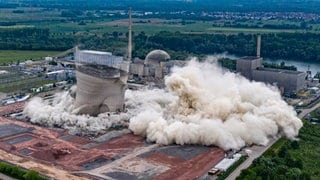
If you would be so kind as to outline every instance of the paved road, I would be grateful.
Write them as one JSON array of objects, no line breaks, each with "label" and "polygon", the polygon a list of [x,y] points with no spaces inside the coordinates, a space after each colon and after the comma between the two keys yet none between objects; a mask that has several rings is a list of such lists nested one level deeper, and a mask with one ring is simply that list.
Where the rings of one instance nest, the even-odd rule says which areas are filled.
[{"label": "paved road", "polygon": [[236,170],[231,173],[226,179],[227,180],[232,180],[236,179],[236,177],[240,175],[241,171],[242,170],[247,168],[252,164],[253,160],[259,157],[271,146],[279,139],[272,139],[268,144],[267,146],[259,146],[255,145],[246,149],[250,149],[252,151],[248,158],[239,166],[238,166]]},{"label": "paved road", "polygon": [[311,108],[307,109],[301,109],[300,108],[301,112],[298,116],[299,118],[303,118],[305,116],[309,113],[320,107],[320,102],[319,102]]}]

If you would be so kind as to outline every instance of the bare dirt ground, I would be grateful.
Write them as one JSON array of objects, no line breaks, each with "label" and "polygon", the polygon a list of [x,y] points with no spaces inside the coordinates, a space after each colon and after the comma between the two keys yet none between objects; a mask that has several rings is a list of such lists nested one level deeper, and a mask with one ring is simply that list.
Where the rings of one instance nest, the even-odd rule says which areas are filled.
[{"label": "bare dirt ground", "polygon": [[42,164],[29,160],[26,159],[12,154],[10,154],[2,150],[0,150],[0,156],[2,160],[18,165],[27,169],[34,170],[47,175],[56,179],[63,180],[67,179],[74,180],[84,180],[88,178],[86,178],[73,175],[70,173],[61,169],[55,167]]}]

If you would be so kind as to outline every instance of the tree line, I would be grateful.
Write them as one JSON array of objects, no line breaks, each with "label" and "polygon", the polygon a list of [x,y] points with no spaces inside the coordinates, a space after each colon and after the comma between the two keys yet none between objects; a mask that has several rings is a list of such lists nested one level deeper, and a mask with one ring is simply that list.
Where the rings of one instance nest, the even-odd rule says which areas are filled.
[{"label": "tree line", "polygon": [[[177,52],[184,52],[198,54],[207,54],[222,53],[226,52],[240,56],[254,56],[256,53],[256,35],[252,34],[245,34],[241,33],[237,34],[186,34],[178,32],[161,32],[149,37],[143,34],[136,36],[137,41],[135,41],[135,50],[139,52],[144,49],[158,49],[171,50]],[[262,57],[271,58],[276,58],[293,59],[303,61],[307,61],[320,62],[320,35],[311,33],[279,33],[275,34],[271,33],[262,35],[262,44],[261,53]]]},{"label": "tree line", "polygon": [[3,50],[59,50],[65,50],[70,48],[74,46],[75,42],[75,38],[73,37],[62,36],[60,37],[55,36],[55,37],[51,36],[49,29],[31,28],[4,28],[0,30],[0,49]]},{"label": "tree line", "polygon": [[[252,34],[189,34],[178,32],[171,32],[163,31],[152,35],[148,35],[143,32],[138,33],[134,33],[134,48],[133,55],[142,59],[146,56],[147,52],[156,49],[162,49],[167,51],[171,55],[172,59],[184,59],[189,55],[203,55],[228,52],[240,56],[254,56],[256,53],[256,35]],[[117,55],[126,55],[127,34],[117,33],[118,32],[99,34],[88,33],[86,34],[67,34],[62,33],[58,35],[51,34],[49,29],[33,28],[4,28],[0,30],[0,49],[5,50],[66,50],[78,45],[83,48],[89,49],[104,50],[112,52]],[[308,33],[279,33],[275,34],[271,33],[262,35],[262,41],[261,56],[267,58],[275,58],[292,59],[304,61],[320,62],[320,34]]]}]

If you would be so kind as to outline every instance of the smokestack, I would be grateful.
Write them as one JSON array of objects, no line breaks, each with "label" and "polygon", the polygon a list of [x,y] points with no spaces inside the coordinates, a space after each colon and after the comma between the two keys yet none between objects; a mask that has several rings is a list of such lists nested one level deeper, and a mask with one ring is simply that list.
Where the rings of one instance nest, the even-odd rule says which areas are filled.
[{"label": "smokestack", "polygon": [[261,34],[258,34],[257,39],[257,57],[260,57],[261,53]]},{"label": "smokestack", "polygon": [[129,30],[128,34],[129,32],[128,37],[128,61],[130,61],[131,63],[132,59],[132,23],[131,10],[131,6],[129,9],[129,26],[128,30]]}]

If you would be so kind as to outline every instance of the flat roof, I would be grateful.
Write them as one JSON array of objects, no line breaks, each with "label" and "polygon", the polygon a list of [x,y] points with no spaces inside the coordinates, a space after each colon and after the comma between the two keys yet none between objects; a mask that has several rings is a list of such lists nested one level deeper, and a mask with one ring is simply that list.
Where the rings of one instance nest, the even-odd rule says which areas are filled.
[{"label": "flat roof", "polygon": [[250,61],[260,59],[262,59],[262,57],[252,56],[245,56],[238,59],[241,60],[246,60]]},{"label": "flat roof", "polygon": [[228,159],[226,158],[222,160],[215,166],[215,168],[225,171],[232,165],[236,162],[236,159]]},{"label": "flat roof", "polygon": [[112,55],[112,53],[108,52],[99,51],[91,50],[81,50],[81,52],[93,54],[106,55]]},{"label": "flat roof", "polygon": [[266,71],[279,73],[292,74],[297,74],[295,75],[301,74],[306,72],[297,71],[289,70],[280,69],[268,68],[260,67],[255,70],[262,71]]},{"label": "flat roof", "polygon": [[58,71],[54,71],[46,73],[48,75],[60,73],[63,73],[65,71],[63,70],[56,70]]}]

